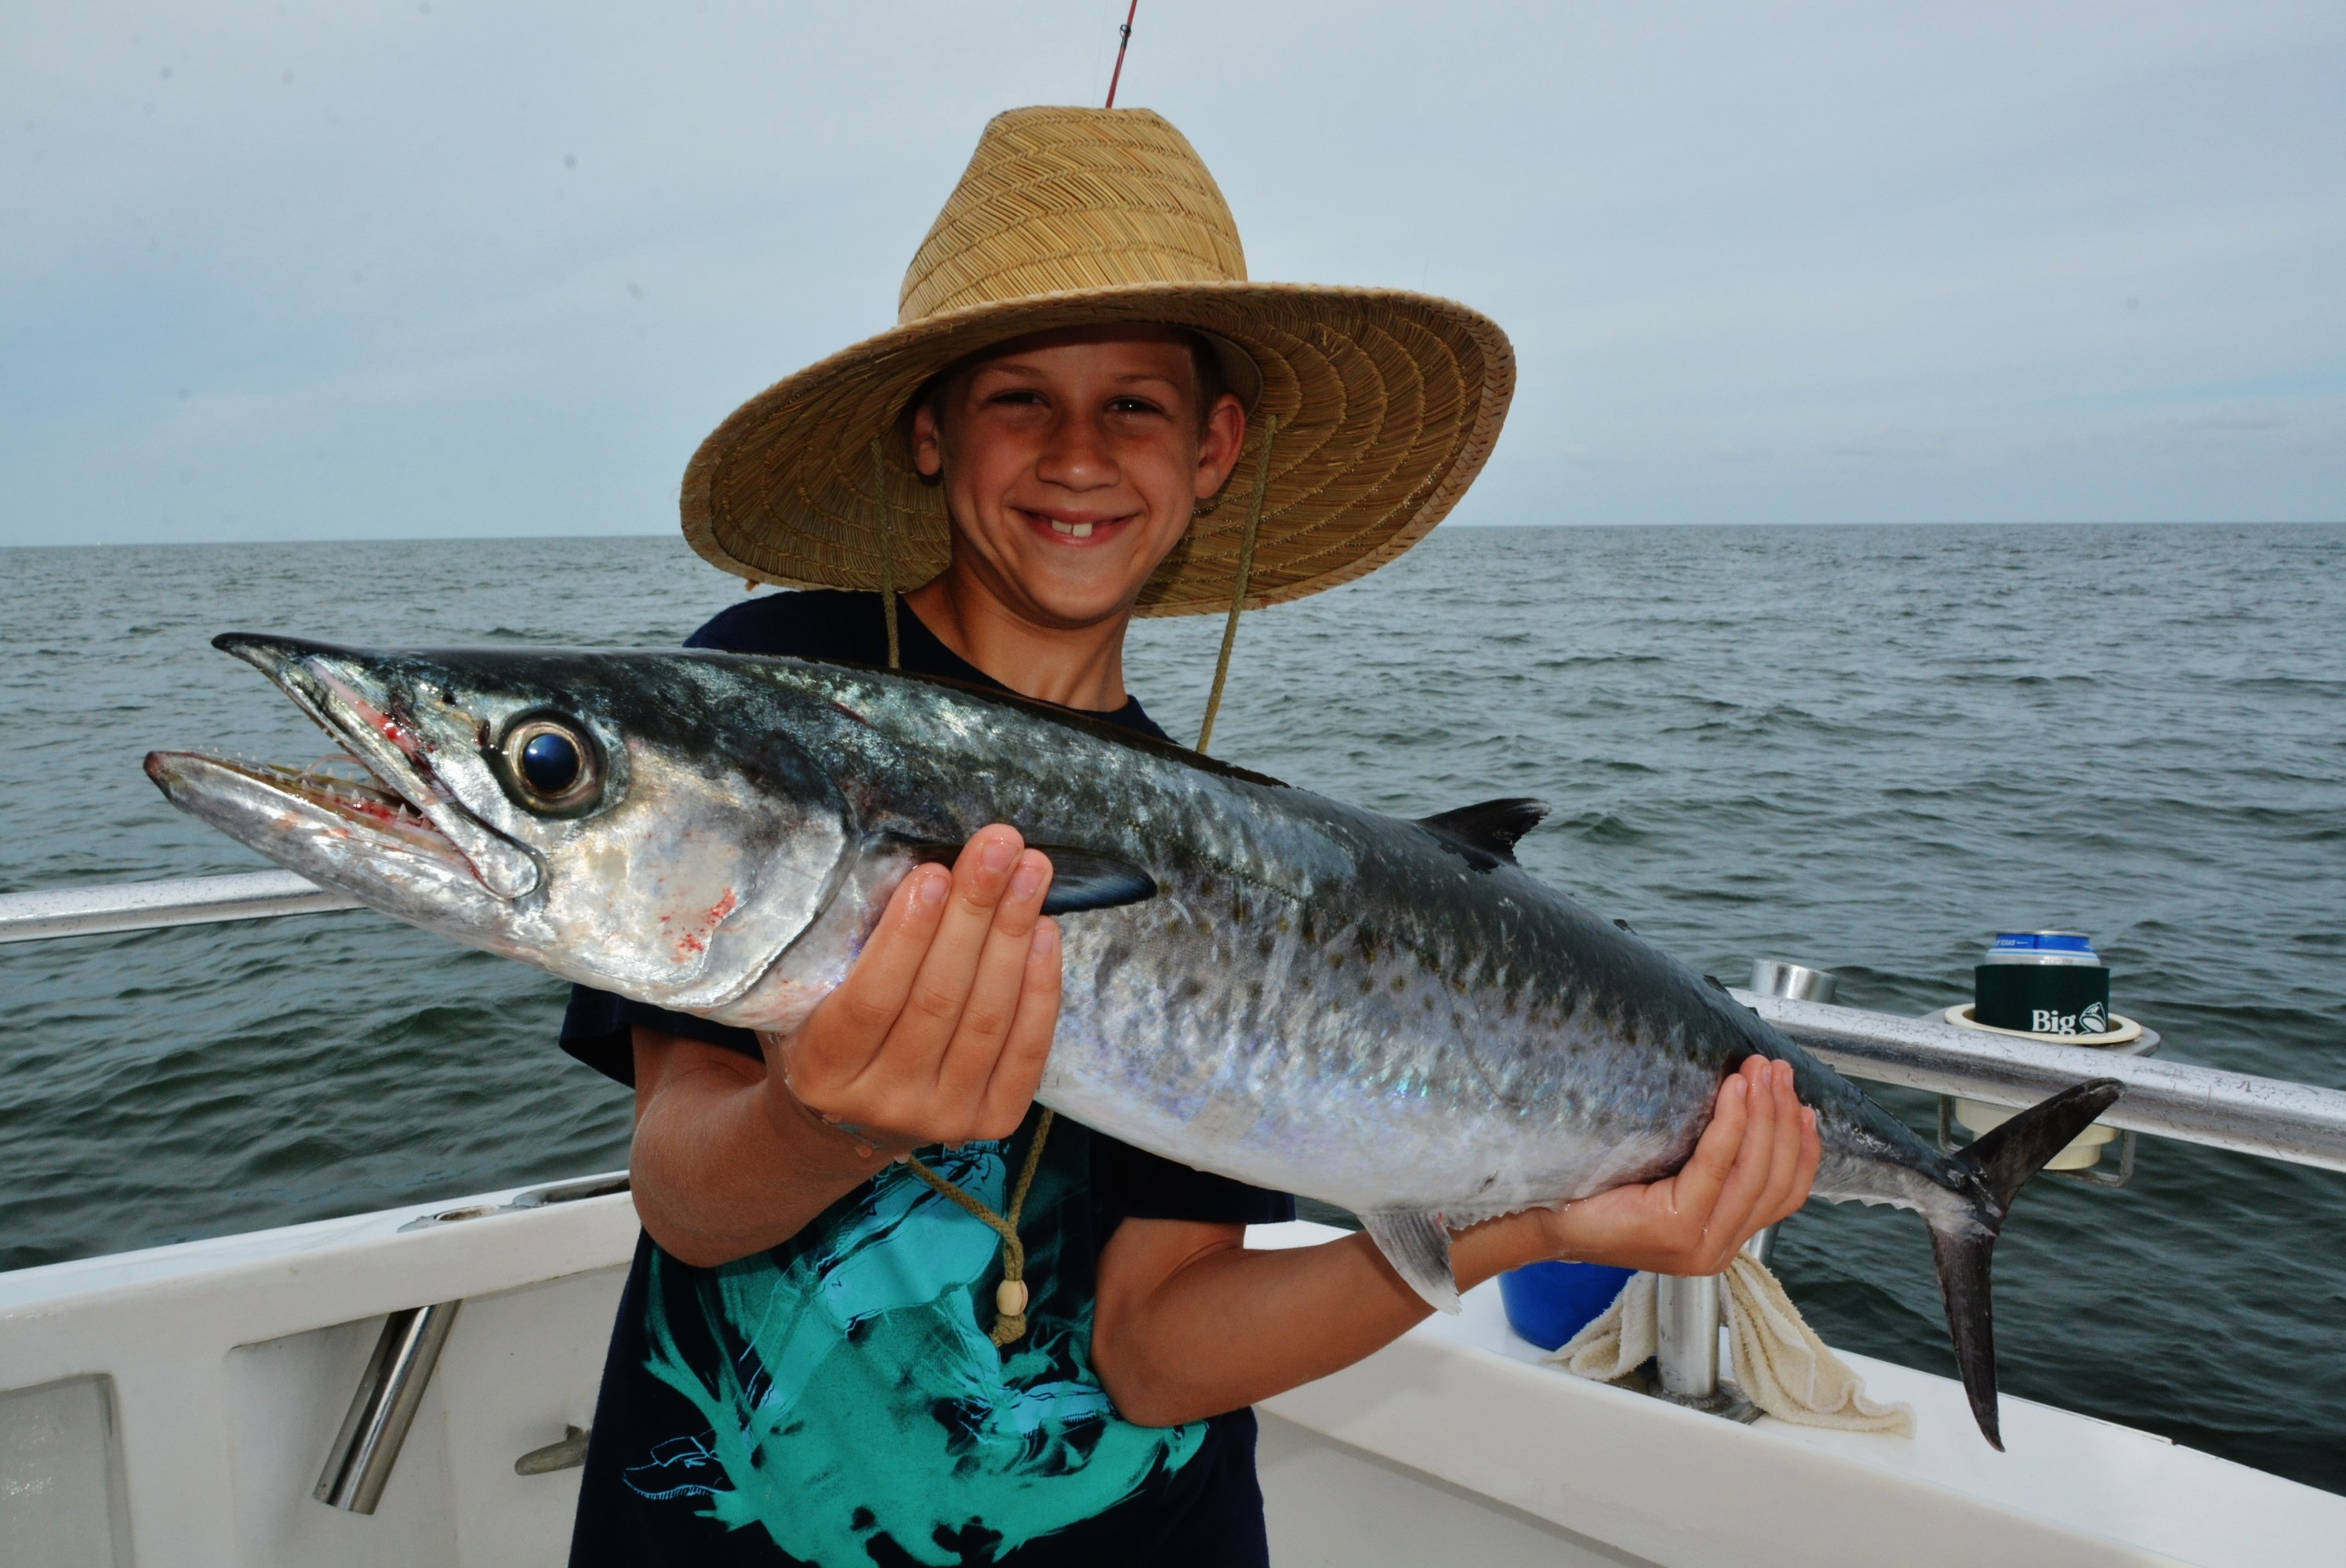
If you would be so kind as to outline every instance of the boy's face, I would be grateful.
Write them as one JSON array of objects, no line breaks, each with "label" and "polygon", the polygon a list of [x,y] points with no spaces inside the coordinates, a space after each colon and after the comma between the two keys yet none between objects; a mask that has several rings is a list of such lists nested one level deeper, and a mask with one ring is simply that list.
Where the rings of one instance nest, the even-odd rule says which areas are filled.
[{"label": "boy's face", "polygon": [[972,574],[1005,606],[1035,625],[1074,629],[1128,613],[1145,582],[1186,531],[1197,504],[1219,491],[1237,460],[1246,424],[1241,403],[1227,393],[1203,412],[1190,335],[1166,327],[1117,326],[1069,329],[1013,341],[974,359],[949,375],[940,398],[914,412],[912,446],[920,473],[942,476],[954,533],[953,575]]}]

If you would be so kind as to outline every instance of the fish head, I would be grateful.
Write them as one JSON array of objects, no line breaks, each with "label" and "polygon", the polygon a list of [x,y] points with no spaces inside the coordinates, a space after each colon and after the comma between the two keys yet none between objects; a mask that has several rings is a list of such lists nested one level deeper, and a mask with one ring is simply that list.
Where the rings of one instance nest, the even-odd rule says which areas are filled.
[{"label": "fish head", "polygon": [[511,648],[379,654],[287,638],[230,634],[214,645],[262,670],[349,754],[306,769],[168,751],[150,754],[146,769],[173,803],[301,874],[408,922],[585,983],[681,1011],[713,1013],[747,991],[824,909],[854,858],[848,805],[832,781],[784,732],[755,723],[688,659]]}]

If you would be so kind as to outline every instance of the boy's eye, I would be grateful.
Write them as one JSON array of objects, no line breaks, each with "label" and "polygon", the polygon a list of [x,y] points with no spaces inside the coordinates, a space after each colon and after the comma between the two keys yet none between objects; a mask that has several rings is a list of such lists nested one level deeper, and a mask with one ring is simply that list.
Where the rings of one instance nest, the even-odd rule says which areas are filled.
[{"label": "boy's eye", "polygon": [[1152,401],[1136,396],[1123,396],[1112,400],[1109,405],[1109,412],[1130,414],[1150,414],[1160,413],[1164,411]]}]

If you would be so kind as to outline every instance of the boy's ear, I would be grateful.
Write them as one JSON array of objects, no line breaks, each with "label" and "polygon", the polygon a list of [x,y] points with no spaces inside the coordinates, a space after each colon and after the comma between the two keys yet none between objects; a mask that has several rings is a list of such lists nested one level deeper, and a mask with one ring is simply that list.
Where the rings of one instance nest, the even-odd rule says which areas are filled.
[{"label": "boy's ear", "polygon": [[1247,417],[1243,404],[1235,394],[1225,392],[1219,397],[1204,421],[1196,483],[1196,498],[1203,502],[1220,493],[1239,460],[1246,432]]},{"label": "boy's ear", "polygon": [[941,474],[944,463],[941,429],[933,410],[925,400],[913,411],[909,433],[911,453],[916,472],[925,479],[934,479]]}]

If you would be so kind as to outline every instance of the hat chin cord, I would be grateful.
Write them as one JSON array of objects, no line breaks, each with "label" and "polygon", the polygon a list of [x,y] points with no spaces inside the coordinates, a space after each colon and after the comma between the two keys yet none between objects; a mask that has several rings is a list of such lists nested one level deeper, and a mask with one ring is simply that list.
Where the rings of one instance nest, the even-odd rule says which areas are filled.
[{"label": "hat chin cord", "polygon": [[900,650],[897,606],[892,566],[892,527],[887,497],[882,443],[876,435],[870,443],[873,478],[873,497],[880,525],[881,544],[881,586],[887,649],[887,668],[892,672],[900,668]]},{"label": "hat chin cord", "polygon": [[1214,677],[1195,749],[1207,751],[1227,681],[1240,616],[1246,600],[1270,473],[1270,456],[1279,423],[1275,415],[1268,415],[1258,460],[1258,471],[1252,501],[1242,539],[1231,604],[1227,617]]},{"label": "hat chin cord", "polygon": [[1030,1293],[1024,1278],[1025,1253],[1017,1224],[1056,1115],[1046,1107],[1041,1115],[1008,1204],[1006,1215],[997,1213],[967,1191],[908,1152],[903,1162],[924,1183],[996,1232],[1003,1248],[1003,1278],[995,1291],[996,1319],[988,1337],[996,1347],[1006,1347],[1025,1335]]},{"label": "hat chin cord", "polygon": [[[1004,1276],[995,1291],[996,1315],[989,1338],[996,1347],[1005,1347],[1025,1336],[1031,1292],[1024,1278],[1025,1256],[1017,1224],[1055,1118],[1047,1107],[1041,1115],[1005,1214],[998,1212],[909,1152],[903,1162],[925,1184],[994,1231],[1001,1239]],[[1229,668],[1240,613],[1244,607],[1270,472],[1270,455],[1278,425],[1275,415],[1266,419],[1252,502],[1242,539],[1235,586],[1197,748],[1203,752],[1210,738]],[[901,667],[892,565],[892,531],[885,501],[882,443],[876,437],[872,443],[882,547],[882,592],[891,670]]]}]

